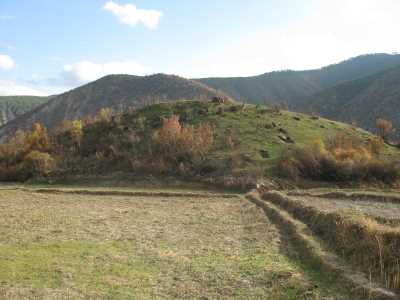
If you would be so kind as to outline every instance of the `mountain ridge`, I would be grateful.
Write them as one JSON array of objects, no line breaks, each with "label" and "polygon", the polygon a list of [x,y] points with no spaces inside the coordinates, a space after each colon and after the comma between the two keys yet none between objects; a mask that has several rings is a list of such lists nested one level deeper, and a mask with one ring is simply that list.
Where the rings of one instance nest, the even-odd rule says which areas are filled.
[{"label": "mountain ridge", "polygon": [[[349,123],[355,122],[362,127],[370,131],[375,131],[375,123],[378,118],[384,118],[392,121],[395,127],[400,128],[400,65],[393,68],[368,76],[351,81],[345,82],[323,91],[303,101],[297,108],[304,111],[311,111],[319,113],[321,116]],[[393,137],[400,137],[400,132],[394,132]]]},{"label": "mountain ridge", "polygon": [[392,54],[378,53],[376,54],[366,54],[351,58],[338,63],[326,66],[319,69],[296,71],[291,70],[270,72],[255,76],[247,77],[221,77],[203,78],[195,79],[240,100],[261,104],[270,104],[281,102],[288,104],[290,106],[295,105],[304,99],[325,89],[336,85],[343,82],[371,75],[400,64],[400,54]]},{"label": "mountain ridge", "polygon": [[109,75],[75,89],[53,97],[48,102],[41,105],[8,123],[0,128],[0,137],[9,136],[19,129],[28,129],[36,122],[41,122],[47,127],[51,129],[58,125],[64,120],[70,120],[82,118],[88,115],[93,115],[102,108],[109,107],[117,111],[121,111],[131,107],[139,108],[146,105],[164,101],[173,101],[181,99],[189,100],[202,99],[208,99],[212,97],[227,97],[222,93],[195,81],[182,78],[174,75],[156,74],[147,76],[119,75]]}]

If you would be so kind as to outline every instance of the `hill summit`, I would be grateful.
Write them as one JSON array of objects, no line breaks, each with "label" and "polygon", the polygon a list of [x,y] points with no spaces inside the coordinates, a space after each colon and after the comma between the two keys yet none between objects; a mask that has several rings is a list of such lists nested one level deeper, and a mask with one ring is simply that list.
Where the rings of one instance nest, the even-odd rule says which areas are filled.
[{"label": "hill summit", "polygon": [[15,119],[11,122],[0,128],[0,137],[5,137],[11,135],[18,129],[28,129],[36,122],[40,122],[50,129],[61,123],[64,120],[71,120],[83,118],[85,116],[94,114],[102,108],[106,107],[111,108],[117,112],[122,112],[131,107],[138,108],[159,102],[165,102],[182,99],[189,100],[209,99],[213,97],[226,97],[222,93],[208,87],[201,83],[172,75],[158,74],[147,76],[117,75],[109,75],[91,83],[54,97],[49,101],[37,107],[33,110]]}]

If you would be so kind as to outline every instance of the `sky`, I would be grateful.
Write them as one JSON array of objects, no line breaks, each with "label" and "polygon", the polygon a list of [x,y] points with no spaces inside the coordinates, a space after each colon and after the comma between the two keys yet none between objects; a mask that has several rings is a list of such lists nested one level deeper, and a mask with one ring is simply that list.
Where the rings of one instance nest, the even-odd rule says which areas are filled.
[{"label": "sky", "polygon": [[400,51],[400,40],[397,35],[400,24],[400,0],[392,0],[185,0],[0,0],[0,95],[47,95],[60,93],[110,74],[146,75],[156,73],[174,74],[189,78],[256,75],[272,71],[290,69],[297,70],[317,68],[344,60],[358,55],[370,53],[394,53]]}]

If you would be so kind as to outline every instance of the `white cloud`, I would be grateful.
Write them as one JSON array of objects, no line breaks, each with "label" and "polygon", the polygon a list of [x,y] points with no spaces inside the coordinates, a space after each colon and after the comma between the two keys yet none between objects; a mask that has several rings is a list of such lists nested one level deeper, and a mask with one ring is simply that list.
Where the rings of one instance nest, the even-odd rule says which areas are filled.
[{"label": "white cloud", "polygon": [[260,74],[269,71],[285,69],[305,69],[316,68],[362,54],[383,52],[390,53],[400,51],[400,40],[396,38],[400,24],[400,0],[337,0],[333,1],[323,0],[310,0],[303,5],[309,5],[307,15],[295,21],[263,30],[259,30],[231,43],[222,46],[218,45],[207,54],[201,54],[194,57],[186,70],[180,73],[193,77],[206,76],[239,76]]},{"label": "white cloud", "polygon": [[156,29],[158,25],[159,21],[163,14],[160,11],[144,9],[138,9],[135,5],[131,4],[121,5],[113,1],[109,1],[104,5],[103,9],[109,11],[117,17],[121,23],[128,25],[133,27],[140,23],[147,27],[151,29]]},{"label": "white cloud", "polygon": [[100,78],[107,75],[114,74],[144,75],[149,73],[150,69],[138,63],[133,61],[119,62],[113,62],[102,64],[98,64],[88,61],[82,61],[69,65],[65,65],[62,73],[62,77],[67,85],[75,85],[89,82]]},{"label": "white cloud", "polygon": [[50,94],[48,92],[33,88],[29,87],[30,86],[21,85],[13,81],[0,80],[0,96],[4,96],[23,95],[46,96]]},{"label": "white cloud", "polygon": [[12,58],[7,55],[1,55],[0,53],[0,70],[3,70],[7,71],[13,69],[15,67],[15,63]]}]

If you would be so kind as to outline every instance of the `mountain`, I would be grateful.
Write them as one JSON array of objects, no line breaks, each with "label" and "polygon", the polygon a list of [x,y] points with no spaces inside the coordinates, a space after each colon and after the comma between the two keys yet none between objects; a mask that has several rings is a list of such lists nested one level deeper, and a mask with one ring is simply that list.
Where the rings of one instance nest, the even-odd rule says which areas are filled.
[{"label": "mountain", "polygon": [[19,116],[23,114],[48,101],[50,99],[47,97],[23,96],[0,96],[0,126],[5,124],[9,122]]},{"label": "mountain", "polygon": [[305,72],[287,71],[279,71],[252,77],[226,78],[211,78],[199,79],[196,80],[216,89],[224,92],[236,99],[241,101],[245,101],[251,103],[264,104],[268,104],[276,102],[294,103],[298,99],[302,98],[320,91],[321,89]]},{"label": "mountain", "polygon": [[156,74],[149,76],[115,75],[110,75],[76,89],[54,97],[49,101],[37,107],[31,111],[15,119],[4,126],[0,127],[0,137],[4,138],[15,132],[18,129],[25,129],[29,128],[36,122],[42,122],[47,127],[51,129],[53,128],[64,120],[71,120],[81,118],[89,114],[93,115],[102,108],[109,107],[121,112],[129,107],[139,107],[157,102],[183,99],[187,100],[202,99],[208,99],[215,96],[225,96],[201,83],[171,75]]},{"label": "mountain", "polygon": [[[345,121],[356,121],[364,128],[372,130],[377,116],[393,119],[397,125],[396,109],[392,109],[397,95],[395,75],[386,75],[393,79],[386,78],[374,81],[375,76],[383,76],[382,72],[400,65],[400,54],[371,54],[356,57],[345,61],[316,70],[300,71],[286,71],[274,72],[252,77],[228,78],[207,78],[195,80],[189,80],[176,76],[159,74],[148,76],[110,75],[91,83],[60,95],[54,96],[47,102],[37,106],[31,111],[0,127],[0,138],[10,135],[19,128],[25,129],[30,127],[35,122],[42,122],[51,129],[65,119],[75,119],[94,114],[103,107],[111,107],[117,111],[123,111],[132,106],[139,107],[157,102],[184,99],[188,100],[199,99],[205,99],[226,94],[231,96],[237,100],[260,104],[281,103],[287,103],[289,108],[301,111],[309,111],[310,107],[316,112],[330,118]],[[360,97],[357,86],[368,86],[374,82],[373,86]],[[339,106],[352,100],[359,105],[349,105],[342,113]],[[338,93],[339,102],[335,102],[331,98]],[[355,89],[349,95],[348,89]],[[390,101],[389,106],[383,101]],[[6,117],[7,122],[12,118]],[[366,97],[366,104],[362,103]],[[370,109],[375,110],[372,115]],[[389,84],[394,80],[393,86]]]},{"label": "mountain", "polygon": [[[339,84],[322,92],[305,99],[298,105],[305,111],[309,111],[318,112],[321,116],[346,122],[354,122],[361,127],[371,131],[375,130],[375,123],[378,118],[384,118],[393,121],[395,127],[400,128],[400,66],[376,74],[355,80]],[[400,132],[395,132],[393,136],[400,137]]]},{"label": "mountain", "polygon": [[209,78],[197,79],[198,81],[223,92],[239,100],[247,101],[251,103],[286,103],[291,107],[296,106],[306,98],[338,84],[370,75],[393,67],[400,64],[400,54],[371,54],[360,56],[335,64],[320,69],[303,71],[287,71],[273,72],[251,77],[223,78]]}]

